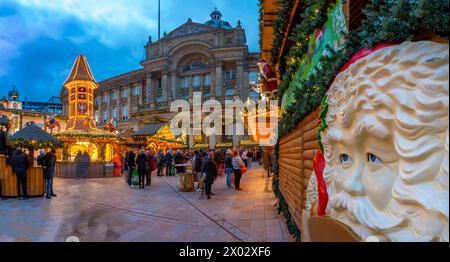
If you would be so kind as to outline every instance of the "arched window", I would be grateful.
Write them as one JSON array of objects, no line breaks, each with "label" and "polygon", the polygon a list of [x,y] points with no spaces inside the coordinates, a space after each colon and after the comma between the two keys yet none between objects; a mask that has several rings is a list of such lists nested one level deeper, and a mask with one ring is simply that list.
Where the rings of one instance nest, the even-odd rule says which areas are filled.
[{"label": "arched window", "polygon": [[204,77],[204,86],[210,86],[211,84],[211,74],[206,74]]},{"label": "arched window", "polygon": [[193,75],[193,86],[196,87],[200,86],[200,77],[199,75],[195,75],[194,77]]}]

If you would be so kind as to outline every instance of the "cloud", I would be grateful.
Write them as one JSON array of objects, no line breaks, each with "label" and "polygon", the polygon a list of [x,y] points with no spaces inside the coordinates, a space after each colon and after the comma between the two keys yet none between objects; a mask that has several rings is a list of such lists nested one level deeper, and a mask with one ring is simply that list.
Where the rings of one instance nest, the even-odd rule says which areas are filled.
[{"label": "cloud", "polygon": [[[140,62],[144,54],[144,47],[149,35],[157,39],[157,0],[0,0],[0,91],[0,96],[14,84],[30,99],[39,100],[46,100],[52,95],[58,95],[62,84],[67,76],[77,55],[85,53],[97,81],[125,73],[140,68]],[[212,10],[216,7],[222,12],[223,18],[235,26],[239,18],[246,32],[250,51],[258,51],[258,25],[257,0],[161,0],[161,30],[169,32],[192,18],[194,22],[202,23],[207,21]]]}]

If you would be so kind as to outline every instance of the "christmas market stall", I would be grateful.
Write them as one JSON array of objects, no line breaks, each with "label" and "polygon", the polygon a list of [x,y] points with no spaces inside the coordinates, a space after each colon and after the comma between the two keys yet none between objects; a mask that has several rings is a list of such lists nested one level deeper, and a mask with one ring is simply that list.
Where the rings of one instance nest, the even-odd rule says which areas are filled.
[{"label": "christmas market stall", "polygon": [[289,231],[299,242],[347,242],[369,241],[384,242],[449,242],[448,194],[449,124],[448,118],[449,74],[449,52],[448,1],[280,0],[260,0],[261,57],[275,69],[279,79],[277,97],[282,116],[279,122],[278,140],[275,149],[273,190],[277,198],[278,211],[284,214]]},{"label": "christmas market stall", "polygon": [[176,138],[173,134],[168,124],[159,123],[157,124],[151,124],[147,125],[142,128],[132,136],[134,140],[139,141],[146,141],[147,146],[155,151],[159,151],[161,150],[165,152],[168,150],[179,149],[184,149],[188,146],[183,142],[181,138]]},{"label": "christmas market stall", "polygon": [[[60,147],[63,144],[58,140],[31,122],[32,123],[27,123],[27,126],[14,134],[10,139],[14,147],[27,150],[28,152],[30,166],[27,171],[27,195],[33,197],[40,197],[44,195],[45,191],[45,187],[43,170],[34,160],[34,151],[40,149],[47,149]],[[2,197],[18,197],[17,186],[17,178],[9,165],[4,155],[0,155],[0,180],[2,191],[1,193]]]},{"label": "christmas market stall", "polygon": [[56,137],[64,142],[64,147],[57,152],[58,163],[56,169],[56,177],[73,178],[80,175],[76,171],[77,162],[83,159],[84,166],[89,166],[88,172],[84,175],[88,177],[107,177],[112,176],[113,170],[113,166],[108,162],[111,162],[114,154],[120,152],[120,146],[126,142],[118,137],[111,126],[106,130],[97,129],[94,120],[94,90],[99,87],[92,75],[91,71],[85,57],[81,54],[76,60],[70,75],[63,86],[68,89],[69,93],[68,116],[69,117],[66,129],[55,134]]}]

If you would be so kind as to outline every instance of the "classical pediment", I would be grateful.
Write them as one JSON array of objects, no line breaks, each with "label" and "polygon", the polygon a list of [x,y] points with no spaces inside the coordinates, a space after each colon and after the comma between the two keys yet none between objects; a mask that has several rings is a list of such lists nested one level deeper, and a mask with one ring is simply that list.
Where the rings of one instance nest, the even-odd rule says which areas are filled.
[{"label": "classical pediment", "polygon": [[213,32],[215,31],[213,27],[191,22],[187,22],[171,32],[164,37],[165,39],[179,37],[196,34],[203,33],[208,33]]}]

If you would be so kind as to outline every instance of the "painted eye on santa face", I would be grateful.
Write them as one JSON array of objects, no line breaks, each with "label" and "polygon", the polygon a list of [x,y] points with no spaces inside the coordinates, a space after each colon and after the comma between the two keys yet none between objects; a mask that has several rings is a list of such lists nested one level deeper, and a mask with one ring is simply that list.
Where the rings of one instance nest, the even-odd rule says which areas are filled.
[{"label": "painted eye on santa face", "polygon": [[353,160],[349,155],[345,154],[341,154],[340,157],[340,163],[345,165],[352,164],[353,162]]},{"label": "painted eye on santa face", "polygon": [[367,156],[368,159],[368,163],[372,164],[381,165],[383,164],[383,161],[377,156],[371,153],[368,153]]}]

